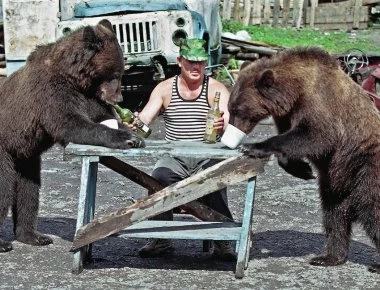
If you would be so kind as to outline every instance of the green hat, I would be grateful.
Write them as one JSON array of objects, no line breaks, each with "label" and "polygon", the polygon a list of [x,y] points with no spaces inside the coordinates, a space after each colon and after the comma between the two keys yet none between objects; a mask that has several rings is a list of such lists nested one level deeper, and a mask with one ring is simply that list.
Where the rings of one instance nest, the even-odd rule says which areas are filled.
[{"label": "green hat", "polygon": [[209,57],[207,52],[205,48],[206,41],[202,39],[198,39],[194,38],[196,39],[181,39],[180,44],[180,56],[181,56],[186,59],[192,61],[207,61]]}]

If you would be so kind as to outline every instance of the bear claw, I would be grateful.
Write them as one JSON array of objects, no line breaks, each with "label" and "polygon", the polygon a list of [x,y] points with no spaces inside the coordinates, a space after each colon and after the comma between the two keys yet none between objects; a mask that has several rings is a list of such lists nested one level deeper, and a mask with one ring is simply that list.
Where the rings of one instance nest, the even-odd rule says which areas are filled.
[{"label": "bear claw", "polygon": [[369,266],[368,267],[368,271],[370,271],[372,273],[376,273],[380,274],[380,264],[373,264]]},{"label": "bear claw", "polygon": [[12,244],[9,242],[7,242],[0,240],[0,252],[8,252],[12,250],[13,250]]},{"label": "bear claw", "polygon": [[53,243],[53,241],[49,236],[35,233],[29,233],[22,235],[18,235],[17,238],[18,241],[23,243],[32,245],[37,246],[45,246]]},{"label": "bear claw", "polygon": [[342,259],[330,256],[317,256],[319,257],[315,257],[310,260],[309,264],[315,266],[322,266],[326,267],[329,266],[333,266],[340,265],[346,262],[347,259],[346,258]]}]

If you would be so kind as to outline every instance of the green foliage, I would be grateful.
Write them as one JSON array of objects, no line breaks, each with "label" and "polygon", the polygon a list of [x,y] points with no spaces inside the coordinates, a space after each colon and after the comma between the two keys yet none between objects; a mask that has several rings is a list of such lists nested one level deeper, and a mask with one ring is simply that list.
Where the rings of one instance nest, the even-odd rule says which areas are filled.
[{"label": "green foliage", "polygon": [[231,20],[223,20],[223,31],[228,32],[235,33],[240,30],[246,30],[251,36],[253,41],[263,42],[269,44],[288,48],[298,46],[318,46],[332,53],[344,53],[350,49],[355,48],[360,49],[368,53],[371,52],[379,52],[379,47],[371,41],[369,32],[360,32],[360,37],[355,38],[351,38],[349,33],[336,31],[326,32],[314,29],[306,28],[299,30],[292,28],[275,28],[262,25],[246,26]]}]

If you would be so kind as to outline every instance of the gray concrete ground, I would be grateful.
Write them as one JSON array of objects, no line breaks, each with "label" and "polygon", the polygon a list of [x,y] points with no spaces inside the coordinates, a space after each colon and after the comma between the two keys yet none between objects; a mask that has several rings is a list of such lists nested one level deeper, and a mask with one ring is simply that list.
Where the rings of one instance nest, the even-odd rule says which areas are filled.
[{"label": "gray concrete ground", "polygon": [[[354,229],[348,263],[338,267],[322,268],[309,265],[308,260],[322,250],[324,239],[321,226],[321,211],[315,181],[304,181],[291,177],[279,168],[276,164],[266,166],[266,172],[258,178],[253,221],[253,242],[248,269],[244,278],[237,281],[234,276],[235,263],[217,261],[208,253],[202,252],[201,241],[174,240],[176,251],[167,257],[143,259],[138,256],[138,250],[147,241],[143,239],[124,239],[116,237],[109,237],[96,242],[93,249],[94,262],[86,266],[84,271],[79,275],[71,274],[72,255],[69,251],[74,236],[79,186],[80,163],[62,161],[63,148],[55,147],[43,156],[42,183],[40,209],[38,224],[39,230],[53,237],[54,244],[44,247],[34,247],[14,241],[14,251],[1,254],[0,289],[380,289],[380,276],[367,272],[366,265],[379,259],[375,249],[359,226]],[[97,199],[96,216],[102,216],[127,204],[130,198],[138,199],[147,196],[145,190],[104,167],[100,166]],[[245,188],[244,184],[238,184],[229,188],[230,205],[236,220],[241,219]],[[274,133],[272,125],[258,125],[250,139],[257,140],[265,138]],[[133,160],[133,164],[145,170],[149,173],[154,165],[154,160],[141,160]],[[11,219],[7,218],[5,226],[4,238],[13,239]],[[155,124],[153,138],[162,137],[162,121]]]}]

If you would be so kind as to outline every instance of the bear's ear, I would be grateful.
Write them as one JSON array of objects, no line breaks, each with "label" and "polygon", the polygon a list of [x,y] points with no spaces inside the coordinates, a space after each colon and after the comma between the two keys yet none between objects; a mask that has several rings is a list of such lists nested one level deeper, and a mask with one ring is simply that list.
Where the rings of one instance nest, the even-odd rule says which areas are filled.
[{"label": "bear's ear", "polygon": [[84,45],[86,49],[88,49],[97,52],[101,49],[102,45],[102,41],[101,40],[96,34],[92,26],[87,26],[84,28],[83,35]]},{"label": "bear's ear", "polygon": [[111,31],[114,32],[112,25],[110,21],[106,19],[101,20],[98,24],[99,25],[101,25]]},{"label": "bear's ear", "polygon": [[270,90],[275,81],[275,79],[274,74],[272,70],[265,70],[257,81],[255,85],[256,88],[266,97],[270,98]]}]

